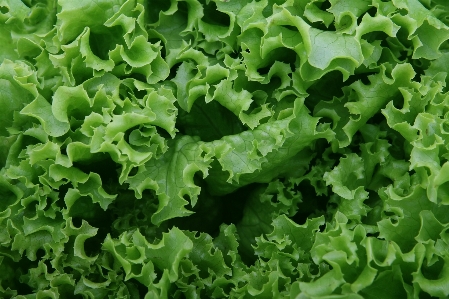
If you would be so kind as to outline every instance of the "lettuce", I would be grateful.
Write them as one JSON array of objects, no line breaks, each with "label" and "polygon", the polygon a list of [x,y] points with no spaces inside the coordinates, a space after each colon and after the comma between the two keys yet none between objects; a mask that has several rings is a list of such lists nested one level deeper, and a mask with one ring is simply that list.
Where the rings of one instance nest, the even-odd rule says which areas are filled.
[{"label": "lettuce", "polygon": [[447,91],[449,54],[449,6],[443,0],[185,0],[100,0],[94,1],[0,0],[0,249],[0,298],[281,298],[310,299],[343,298],[448,298],[449,290],[449,96]]}]

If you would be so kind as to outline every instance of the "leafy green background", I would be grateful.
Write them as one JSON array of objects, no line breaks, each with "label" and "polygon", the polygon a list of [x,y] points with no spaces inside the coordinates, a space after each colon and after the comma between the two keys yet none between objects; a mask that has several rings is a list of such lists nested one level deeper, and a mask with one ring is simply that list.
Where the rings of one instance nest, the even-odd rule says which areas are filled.
[{"label": "leafy green background", "polygon": [[59,298],[290,298],[300,299],[373,298],[448,298],[449,292],[449,97],[447,88],[449,57],[449,2],[442,0],[99,0],[0,0],[0,298],[32,299]]}]

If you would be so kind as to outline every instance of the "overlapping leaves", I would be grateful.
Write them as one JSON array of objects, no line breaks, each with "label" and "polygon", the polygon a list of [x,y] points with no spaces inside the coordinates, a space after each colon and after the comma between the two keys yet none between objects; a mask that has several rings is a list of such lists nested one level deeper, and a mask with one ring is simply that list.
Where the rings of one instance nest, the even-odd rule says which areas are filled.
[{"label": "overlapping leaves", "polygon": [[4,0],[0,2],[0,196],[0,298],[182,298],[396,298],[447,297],[449,293],[448,210],[449,194],[449,98],[447,94],[448,8],[444,1],[316,0],[208,1],[198,0],[34,1]]}]

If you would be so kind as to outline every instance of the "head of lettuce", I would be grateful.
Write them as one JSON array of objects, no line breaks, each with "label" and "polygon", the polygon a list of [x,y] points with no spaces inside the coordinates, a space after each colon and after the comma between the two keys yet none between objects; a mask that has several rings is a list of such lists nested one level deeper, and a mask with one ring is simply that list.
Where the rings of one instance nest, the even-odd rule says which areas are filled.
[{"label": "head of lettuce", "polygon": [[449,3],[441,0],[63,0],[0,0],[0,298],[32,299],[61,298],[148,298],[255,298],[280,299],[447,298],[449,294],[449,116],[448,72],[449,58]]}]

